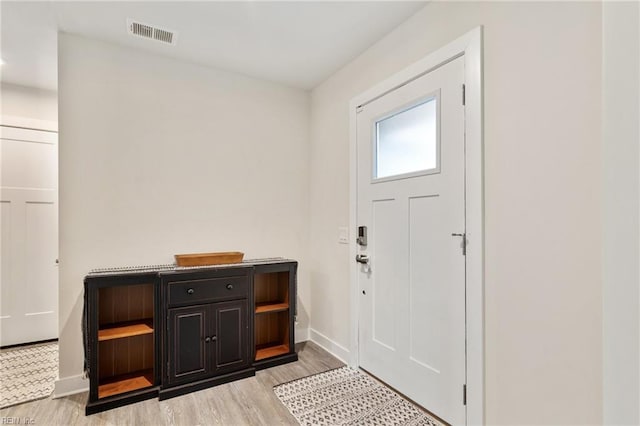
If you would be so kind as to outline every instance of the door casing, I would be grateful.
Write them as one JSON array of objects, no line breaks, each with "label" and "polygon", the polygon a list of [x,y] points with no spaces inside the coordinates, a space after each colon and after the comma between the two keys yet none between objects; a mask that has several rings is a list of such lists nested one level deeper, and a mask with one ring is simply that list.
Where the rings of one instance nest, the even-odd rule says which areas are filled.
[{"label": "door casing", "polygon": [[349,364],[353,367],[359,367],[358,340],[360,301],[358,285],[358,265],[354,260],[357,253],[356,241],[357,219],[357,109],[362,106],[454,59],[465,56],[465,166],[467,246],[466,269],[466,282],[467,390],[467,425],[480,425],[485,423],[484,412],[484,224],[483,117],[482,56],[482,27],[477,27],[352,99],[349,106],[350,122],[350,240],[349,260],[350,264],[350,327]]}]

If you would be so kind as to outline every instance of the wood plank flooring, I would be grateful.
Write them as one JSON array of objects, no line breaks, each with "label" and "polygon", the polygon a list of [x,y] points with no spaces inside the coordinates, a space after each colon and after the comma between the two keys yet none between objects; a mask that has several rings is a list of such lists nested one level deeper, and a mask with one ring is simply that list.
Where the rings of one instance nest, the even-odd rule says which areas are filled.
[{"label": "wood plank flooring", "polygon": [[162,401],[152,399],[89,416],[83,415],[88,392],[57,399],[49,398],[31,402],[0,410],[0,423],[7,424],[8,420],[2,419],[20,419],[20,424],[27,424],[25,418],[31,419],[34,425],[203,425],[297,425],[296,420],[280,402],[272,391],[272,386],[342,366],[343,363],[311,341],[295,345],[300,358],[297,362],[258,371],[256,376],[170,399]]}]

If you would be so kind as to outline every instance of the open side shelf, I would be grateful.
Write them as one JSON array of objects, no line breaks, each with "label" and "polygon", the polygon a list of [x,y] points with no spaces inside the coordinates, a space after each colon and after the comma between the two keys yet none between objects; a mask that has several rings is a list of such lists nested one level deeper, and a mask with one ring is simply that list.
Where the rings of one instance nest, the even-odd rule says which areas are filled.
[{"label": "open side shelf", "polygon": [[154,322],[155,310],[155,289],[152,283],[135,283],[128,285],[103,286],[97,289],[97,300],[98,304],[97,319],[97,398],[101,399],[154,386],[155,340]]},{"label": "open side shelf", "polygon": [[256,305],[265,304],[269,304],[284,303],[289,304],[289,271],[278,271],[280,272],[260,273],[256,273],[254,277],[254,294]]},{"label": "open side shelf", "polygon": [[153,386],[154,382],[153,373],[153,369],[149,369],[111,377],[102,381],[98,388],[98,397],[102,399],[107,397],[116,395]]},{"label": "open side shelf", "polygon": [[265,312],[255,316],[255,359],[256,361],[289,353],[291,348],[289,344],[289,309],[282,309],[284,310]]},{"label": "open side shelf", "polygon": [[281,344],[277,342],[275,343],[261,345],[256,348],[256,353],[255,360],[257,361],[289,353],[290,351],[288,344]]},{"label": "open side shelf", "polygon": [[295,310],[295,293],[296,265],[287,264],[276,267],[271,266],[263,269],[257,268],[254,277],[254,349],[256,368],[263,368],[274,363],[280,363],[286,359],[293,360],[297,359],[294,349],[293,338],[293,325]]},{"label": "open side shelf", "polygon": [[144,319],[146,320],[131,321],[106,325],[101,327],[98,332],[98,341],[103,341],[107,340],[124,338],[153,333],[153,319]]},{"label": "open side shelf", "polygon": [[265,303],[256,303],[255,314],[261,314],[265,313],[274,312],[284,311],[289,309],[289,303],[267,302]]}]

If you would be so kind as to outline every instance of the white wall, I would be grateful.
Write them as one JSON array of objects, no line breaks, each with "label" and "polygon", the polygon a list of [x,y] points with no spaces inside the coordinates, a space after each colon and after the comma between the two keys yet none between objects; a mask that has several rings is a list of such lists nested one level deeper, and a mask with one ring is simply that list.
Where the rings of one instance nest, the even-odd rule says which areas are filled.
[{"label": "white wall", "polygon": [[81,322],[83,277],[92,268],[125,265],[170,263],[174,253],[235,250],[244,251],[246,258],[284,256],[299,259],[299,319],[305,324],[309,306],[308,279],[305,257],[307,244],[308,186],[307,180],[309,93],[229,73],[220,72],[127,48],[60,33],[59,43],[60,169],[60,378],[71,380],[82,372]]},{"label": "white wall", "polygon": [[325,336],[322,341],[344,355],[349,341],[349,261],[347,246],[337,244],[338,227],[348,225],[349,211],[348,174],[349,132],[347,104],[352,97],[478,25],[484,25],[486,229],[486,420],[488,424],[593,424],[602,422],[601,199],[601,4],[546,2],[537,3],[433,2],[311,92],[310,264],[311,272],[311,335]]},{"label": "white wall", "polygon": [[50,129],[52,123],[57,123],[58,116],[57,93],[52,91],[6,83],[3,82],[0,86],[0,116],[7,117],[11,120],[22,119],[36,120],[39,122],[46,122],[47,129]]},{"label": "white wall", "polygon": [[640,218],[639,200],[640,192],[639,172],[640,116],[640,10],[638,2],[603,2],[603,143],[602,147],[603,171],[603,343],[604,350],[603,369],[603,415],[605,424],[618,425],[640,425],[640,365],[639,266],[640,252],[639,248]]}]

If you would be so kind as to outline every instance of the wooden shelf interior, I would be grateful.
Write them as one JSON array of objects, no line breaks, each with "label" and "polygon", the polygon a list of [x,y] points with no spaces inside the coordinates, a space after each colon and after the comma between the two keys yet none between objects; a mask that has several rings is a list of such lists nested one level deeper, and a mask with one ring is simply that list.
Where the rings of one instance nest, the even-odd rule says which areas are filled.
[{"label": "wooden shelf interior", "polygon": [[290,352],[289,341],[289,310],[265,313],[255,316],[255,338],[256,360],[262,359],[283,354]]},{"label": "wooden shelf interior", "polygon": [[121,323],[110,324],[105,326],[98,331],[98,340],[100,341],[123,338],[153,333],[153,324],[152,320],[141,320],[137,321],[132,321]]},{"label": "wooden shelf interior", "polygon": [[100,288],[98,292],[98,320],[99,324],[98,337],[98,397],[103,398],[154,385],[154,331],[153,327],[154,309],[154,284],[145,284],[125,285]]},{"label": "wooden shelf interior", "polygon": [[126,338],[103,340],[98,343],[98,377],[100,383],[112,377],[119,376],[142,370],[152,369],[154,364],[154,341],[153,334],[144,334]]},{"label": "wooden shelf interior", "polygon": [[152,283],[144,284],[128,285],[100,288],[98,298],[98,317],[100,328],[105,324],[109,324],[140,320],[149,319],[153,319],[154,303],[154,287]]},{"label": "wooden shelf interior", "polygon": [[290,353],[289,340],[290,308],[289,285],[289,271],[254,274],[254,290],[255,312],[254,330],[255,334],[255,361]]},{"label": "wooden shelf interior", "polygon": [[152,386],[154,381],[152,368],[123,375],[111,377],[100,384],[98,388],[98,397],[103,398]]},{"label": "wooden shelf interior", "polygon": [[256,348],[256,353],[255,360],[258,361],[264,359],[286,354],[289,353],[289,346],[287,345],[273,344],[275,345],[266,345],[263,347]]},{"label": "wooden shelf interior", "polygon": [[280,305],[285,304],[288,308],[289,304],[289,272],[287,271],[279,272],[255,274],[254,279],[254,294],[256,309],[260,306],[273,305]]},{"label": "wooden shelf interior", "polygon": [[268,303],[257,303],[255,311],[256,314],[260,314],[272,312],[284,311],[290,308],[288,303],[272,303],[266,302]]}]

